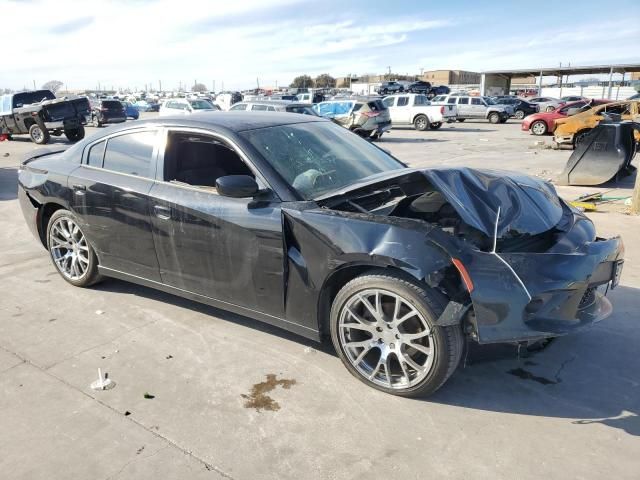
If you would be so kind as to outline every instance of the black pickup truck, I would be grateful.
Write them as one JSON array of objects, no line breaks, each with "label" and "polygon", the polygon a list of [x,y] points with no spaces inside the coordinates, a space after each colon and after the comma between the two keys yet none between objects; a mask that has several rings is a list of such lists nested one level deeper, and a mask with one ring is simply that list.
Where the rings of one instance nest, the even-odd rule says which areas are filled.
[{"label": "black pickup truck", "polygon": [[37,144],[47,144],[51,135],[58,136],[65,134],[69,141],[74,142],[83,139],[85,134],[84,127],[90,114],[90,105],[88,99],[84,97],[67,98],[69,97],[57,98],[50,90],[34,90],[4,95],[0,96],[0,135],[28,134],[33,142]]}]

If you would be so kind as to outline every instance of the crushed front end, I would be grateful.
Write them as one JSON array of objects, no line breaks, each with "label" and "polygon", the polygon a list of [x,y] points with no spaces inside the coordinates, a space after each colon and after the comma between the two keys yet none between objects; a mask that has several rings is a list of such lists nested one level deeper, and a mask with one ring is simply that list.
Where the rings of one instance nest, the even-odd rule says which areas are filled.
[{"label": "crushed front end", "polygon": [[[621,238],[602,239],[596,236],[594,225],[587,217],[561,200],[552,185],[539,179],[514,173],[458,168],[409,170],[406,174],[335,195],[324,204],[329,208],[366,214],[374,222],[376,217],[399,217],[417,221],[416,230],[429,226],[424,243],[434,245],[452,261],[446,268],[431,273],[422,278],[430,287],[441,290],[451,302],[437,323],[444,326],[462,322],[466,332],[480,343],[532,341],[567,334],[607,317],[613,311],[605,293],[618,284],[623,264],[624,248]],[[426,250],[407,235],[407,244],[403,246],[416,271],[423,271],[418,252]]]}]

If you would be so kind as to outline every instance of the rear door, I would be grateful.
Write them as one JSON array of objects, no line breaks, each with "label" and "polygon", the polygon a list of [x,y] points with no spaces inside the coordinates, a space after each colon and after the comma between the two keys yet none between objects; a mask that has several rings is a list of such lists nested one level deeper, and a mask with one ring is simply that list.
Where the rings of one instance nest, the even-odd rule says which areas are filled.
[{"label": "rear door", "polygon": [[156,165],[158,130],[153,128],[145,128],[120,132],[90,144],[84,150],[82,163],[69,177],[69,186],[73,191],[71,207],[79,218],[87,235],[98,255],[101,266],[155,281],[160,281],[159,268],[152,236],[149,209],[149,193],[154,183]]},{"label": "rear door", "polygon": [[470,97],[457,97],[457,106],[458,116],[464,118],[474,118],[473,110],[470,104]]}]

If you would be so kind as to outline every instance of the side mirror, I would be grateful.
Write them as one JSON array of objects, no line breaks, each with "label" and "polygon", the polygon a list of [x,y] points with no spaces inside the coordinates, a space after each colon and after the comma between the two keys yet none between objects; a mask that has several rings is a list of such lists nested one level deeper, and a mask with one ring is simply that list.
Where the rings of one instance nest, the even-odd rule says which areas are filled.
[{"label": "side mirror", "polygon": [[247,175],[230,175],[226,176],[220,177],[216,180],[216,187],[219,194],[225,196],[235,198],[245,198],[252,197],[258,193],[259,189],[258,185],[254,178]]}]

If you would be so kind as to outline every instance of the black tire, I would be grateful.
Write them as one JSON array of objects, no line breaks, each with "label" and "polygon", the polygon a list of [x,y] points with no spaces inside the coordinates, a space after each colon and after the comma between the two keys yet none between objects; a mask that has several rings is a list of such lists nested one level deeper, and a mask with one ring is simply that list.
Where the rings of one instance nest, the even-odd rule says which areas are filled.
[{"label": "black tire", "polygon": [[388,94],[388,90],[387,89],[383,89],[381,92],[382,95],[386,95]]},{"label": "black tire", "polygon": [[428,117],[425,115],[421,114],[416,116],[413,122],[414,128],[419,131],[425,131],[429,129],[430,123]]},{"label": "black tire", "polygon": [[457,120],[458,122],[462,123],[467,119],[463,118],[458,118]]},{"label": "black tire", "polygon": [[102,126],[102,124],[99,120],[99,117],[96,115],[94,115],[93,119],[93,123],[96,128],[98,128]]},{"label": "black tire", "polygon": [[[73,213],[64,209],[58,209],[51,217],[47,226],[47,248],[49,252],[50,259],[58,272],[64,280],[73,285],[79,287],[88,287],[102,280],[102,276],[98,272],[98,259],[89,241],[84,235],[79,226],[79,222]],[[77,226],[79,231],[86,241],[87,255],[88,264],[84,273],[78,278],[71,278],[64,273],[60,265],[56,262],[54,250],[58,251],[53,243],[52,236],[52,227],[60,221],[66,219],[71,220]],[[68,252],[72,249],[63,249]]]},{"label": "black tire", "polygon": [[508,121],[508,117],[501,117],[499,123],[505,124],[503,123],[506,123]]},{"label": "black tire", "polygon": [[546,122],[545,122],[541,120],[537,120],[531,124],[530,129],[531,133],[535,135],[540,136],[547,134],[548,130],[548,126],[547,126]]},{"label": "black tire", "polygon": [[516,118],[518,120],[523,120],[525,117],[526,116],[524,111],[520,109],[515,111],[514,118]]},{"label": "black tire", "polygon": [[[464,348],[464,338],[460,325],[441,327],[434,325],[448,303],[446,297],[439,292],[394,274],[383,271],[372,271],[371,273],[359,276],[347,283],[338,293],[331,307],[330,325],[332,342],[339,356],[350,373],[367,385],[387,393],[405,397],[421,397],[430,395],[440,388],[456,369],[459,364]],[[428,370],[422,379],[413,385],[402,388],[385,387],[375,383],[358,371],[350,361],[342,343],[339,324],[342,310],[354,297],[373,289],[379,289],[399,296],[418,312],[429,326],[429,345],[434,356]]]},{"label": "black tire", "polygon": [[46,129],[42,129],[37,123],[30,126],[29,131],[29,135],[33,143],[40,145],[47,144],[50,140],[50,134]]},{"label": "black tire", "polygon": [[436,130],[442,127],[443,123],[441,122],[435,122],[430,124],[430,129]]},{"label": "black tire", "polygon": [[499,114],[495,112],[489,114],[488,119],[491,124],[496,124],[500,122],[501,118]]},{"label": "black tire", "polygon": [[69,129],[64,131],[65,135],[70,142],[74,142],[74,143],[84,138],[85,134],[85,131],[84,126],[80,125],[78,128],[74,129]]}]

